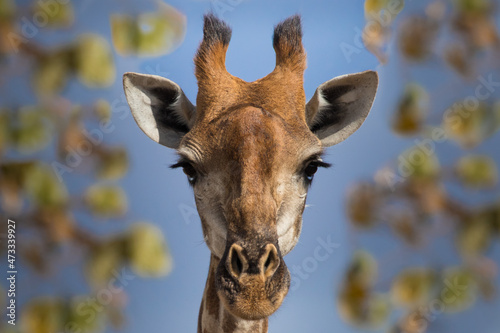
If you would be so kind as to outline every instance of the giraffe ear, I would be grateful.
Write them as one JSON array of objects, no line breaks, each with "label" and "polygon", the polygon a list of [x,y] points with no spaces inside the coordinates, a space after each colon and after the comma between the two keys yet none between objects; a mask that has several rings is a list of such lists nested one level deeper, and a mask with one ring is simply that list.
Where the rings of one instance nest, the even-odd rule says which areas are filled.
[{"label": "giraffe ear", "polygon": [[368,114],[375,98],[378,84],[378,76],[376,72],[372,71],[360,72],[362,73],[343,75],[330,80],[320,85],[311,99],[306,106],[306,120],[310,130],[321,140],[323,147],[328,147],[334,145],[343,141],[352,134],[362,125]]},{"label": "giraffe ear", "polygon": [[134,118],[139,127],[153,140],[170,148],[177,148],[182,138],[191,128],[194,122],[195,116],[195,106],[191,103],[177,84],[165,78],[159,76],[134,73],[125,73],[123,77],[123,84],[126,97]]}]

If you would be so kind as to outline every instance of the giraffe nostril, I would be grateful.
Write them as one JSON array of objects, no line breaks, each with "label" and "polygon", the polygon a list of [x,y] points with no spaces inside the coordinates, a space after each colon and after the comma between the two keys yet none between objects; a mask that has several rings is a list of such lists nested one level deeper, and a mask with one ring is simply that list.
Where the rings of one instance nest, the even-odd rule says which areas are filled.
[{"label": "giraffe nostril", "polygon": [[243,267],[243,264],[238,254],[236,252],[232,254],[231,266],[233,271],[237,276],[241,275]]},{"label": "giraffe nostril", "polygon": [[227,262],[227,266],[226,266],[228,270],[235,278],[239,278],[244,272],[248,266],[247,261],[242,252],[242,248],[239,245],[233,244],[230,249],[228,255]]},{"label": "giraffe nostril", "polygon": [[269,245],[266,245],[266,250],[264,255],[261,260],[263,263],[261,272],[263,273],[266,278],[273,276],[279,266],[280,262],[280,258],[279,258],[277,250],[275,246],[271,244],[267,244]]}]

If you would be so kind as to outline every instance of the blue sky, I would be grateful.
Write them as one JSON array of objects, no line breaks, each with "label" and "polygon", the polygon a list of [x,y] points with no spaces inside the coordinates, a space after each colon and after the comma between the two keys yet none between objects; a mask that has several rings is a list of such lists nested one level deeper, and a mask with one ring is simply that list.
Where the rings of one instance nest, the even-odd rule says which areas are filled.
[{"label": "blue sky", "polygon": [[[202,15],[216,5],[225,4],[229,9],[220,14],[234,29],[227,56],[227,71],[249,82],[266,75],[274,69],[275,58],[271,40],[274,24],[296,13],[302,14],[305,46],[308,57],[308,67],[305,74],[305,90],[307,98],[311,97],[318,85],[336,76],[370,69],[379,71],[380,81],[378,94],[370,115],[360,130],[346,141],[327,150],[326,161],[334,164],[332,169],[319,171],[308,196],[308,207],[305,211],[303,229],[298,246],[285,258],[288,267],[303,266],[312,256],[322,240],[330,239],[338,245],[331,255],[301,280],[297,289],[290,292],[279,311],[270,318],[270,332],[360,332],[339,319],[335,298],[347,263],[353,250],[359,247],[367,247],[376,251],[376,256],[384,263],[380,287],[388,287],[387,279],[398,268],[405,267],[400,262],[394,267],[391,263],[405,257],[397,252],[402,248],[382,231],[355,237],[349,231],[343,206],[347,188],[356,181],[372,178],[375,172],[412,144],[412,140],[399,138],[390,132],[389,118],[406,81],[412,75],[423,80],[455,84],[457,77],[433,78],[432,68],[424,71],[414,68],[402,72],[404,63],[396,58],[384,67],[380,67],[376,58],[364,48],[347,60],[340,47],[343,42],[354,46],[357,33],[364,25],[363,1],[342,0],[328,1],[264,1],[201,1],[171,0],[170,4],[187,15],[187,31],[184,43],[171,55],[150,59],[115,56],[118,76],[113,87],[103,92],[83,94],[77,82],[69,86],[65,94],[76,103],[85,103],[97,96],[105,98],[119,107],[125,107],[120,76],[125,72],[132,71],[165,76],[179,84],[193,103],[197,90],[192,59],[202,36]],[[169,170],[167,166],[175,161],[174,152],[152,141],[140,131],[130,114],[122,119],[116,113],[112,120],[116,128],[106,139],[109,143],[125,145],[130,152],[131,166],[128,176],[121,182],[128,193],[131,213],[130,223],[140,218],[155,222],[165,233],[174,258],[174,270],[168,277],[160,279],[135,279],[125,288],[129,295],[128,322],[122,332],[195,332],[199,307],[207,273],[209,252],[203,241],[199,217],[190,214],[195,210],[192,192],[181,170]],[[75,35],[82,31],[96,31],[109,37],[109,14],[113,12],[131,12],[153,8],[153,2],[137,1],[110,1],[84,0],[76,4],[76,25],[70,32]],[[471,332],[478,317],[490,319],[480,332],[491,333],[500,326],[500,304],[497,300],[487,304],[480,303],[475,309],[464,314],[436,319],[434,332],[441,332],[440,327],[452,332]],[[409,254],[408,263],[428,264],[433,255],[452,258],[441,245],[415,255]],[[478,148],[499,160],[498,135]],[[445,158],[452,160],[460,151],[449,142],[441,150],[446,151]],[[421,6],[422,1],[408,1],[402,15],[407,15]],[[43,30],[37,39],[50,44],[59,37]],[[95,224],[92,229],[111,231],[122,226]],[[460,93],[469,93],[476,83],[472,81],[470,85],[460,86]],[[70,281],[58,281],[69,288],[82,280],[77,279]],[[442,101],[444,108],[457,96],[452,96]],[[57,289],[59,285],[45,288],[40,292]],[[497,259],[500,249],[498,245],[493,250]]]}]

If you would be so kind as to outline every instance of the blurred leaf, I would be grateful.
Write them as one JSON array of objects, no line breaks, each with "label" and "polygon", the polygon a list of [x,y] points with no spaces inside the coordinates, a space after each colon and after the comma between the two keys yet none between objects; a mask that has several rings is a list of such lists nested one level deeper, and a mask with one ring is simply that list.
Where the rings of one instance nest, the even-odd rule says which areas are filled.
[{"label": "blurred leaf", "polygon": [[403,135],[411,135],[420,131],[424,122],[426,113],[428,112],[429,97],[425,89],[421,86],[415,83],[411,83],[406,86],[404,94],[399,103],[393,122],[393,130],[397,133]]},{"label": "blurred leaf", "polygon": [[64,317],[65,309],[62,301],[54,298],[38,298],[30,301],[24,308],[21,314],[20,320],[22,329],[24,332],[37,333],[49,333],[60,332],[63,328],[65,318]]},{"label": "blurred leaf", "polygon": [[78,37],[76,49],[76,72],[79,79],[82,83],[89,87],[96,87],[101,88],[110,86],[114,82],[116,71],[113,56],[108,43],[104,38],[96,34],[84,34]]},{"label": "blurred leaf", "polygon": [[71,212],[64,209],[58,208],[44,208],[46,209],[41,209],[37,212],[36,217],[37,222],[41,225],[43,229],[47,234],[49,239],[56,242],[63,242],[68,240],[72,238],[74,233],[74,225],[75,223]]},{"label": "blurred leaf", "polygon": [[382,26],[380,22],[371,20],[367,23],[363,29],[362,38],[364,44],[367,49],[368,50],[377,57],[378,61],[383,64],[387,62],[387,56],[383,50],[384,47],[388,40],[390,35],[389,30],[386,26]]},{"label": "blurred leaf", "polygon": [[473,304],[477,298],[478,286],[474,276],[470,271],[461,267],[453,267],[445,270],[442,275],[443,287],[440,293],[441,299],[444,305],[443,310],[446,312],[457,312],[465,310]]},{"label": "blurred leaf", "polygon": [[436,276],[435,272],[427,268],[410,268],[399,273],[397,277],[394,280],[391,289],[391,294],[395,303],[401,306],[408,307],[414,307],[423,304],[429,301],[433,290],[436,279]]},{"label": "blurred leaf", "polygon": [[63,49],[51,53],[44,57],[38,62],[33,74],[33,82],[35,91],[40,95],[54,95],[62,91],[66,85],[70,74],[72,74],[71,61],[71,49]]},{"label": "blurred leaf", "polygon": [[172,259],[168,248],[162,233],[160,229],[153,225],[148,223],[141,222],[133,225],[128,238],[127,246],[132,269],[139,275],[146,277],[154,277],[163,276],[169,274],[172,269]]},{"label": "blurred leaf", "polygon": [[85,146],[89,144],[83,133],[84,128],[81,119],[81,107],[75,107],[72,111],[67,122],[64,127],[61,131],[59,137],[59,145],[58,149],[60,157],[66,157],[71,154],[72,154],[80,148]]},{"label": "blurred leaf", "polygon": [[170,5],[163,3],[159,3],[159,8],[157,12],[145,13],[140,15],[136,18],[127,15],[117,14],[111,16],[111,24],[113,45],[120,55],[153,56],[163,55],[171,52],[177,48],[182,42],[184,38],[187,22],[186,17],[180,12]]},{"label": "blurred leaf", "polygon": [[365,0],[364,8],[366,17],[369,18],[375,15],[378,15],[380,11],[389,9],[391,15],[394,15],[394,17],[390,16],[392,21],[398,13],[399,14],[403,9],[405,4],[403,0],[398,0],[394,1],[390,0]]},{"label": "blurred leaf", "polygon": [[417,245],[420,241],[420,235],[419,230],[417,226],[417,221],[415,221],[415,215],[408,211],[403,211],[405,212],[400,212],[391,218],[391,225],[395,232],[407,243],[413,245]]},{"label": "blurred leaf", "polygon": [[72,298],[69,303],[68,317],[66,321],[66,332],[91,333],[98,333],[103,332],[105,327],[104,322],[104,315],[103,311],[93,311],[93,315],[88,315],[90,314],[86,311],[81,310],[89,307],[89,296],[78,296]]},{"label": "blurred leaf", "polygon": [[107,122],[111,119],[111,107],[108,101],[107,101],[103,99],[98,99],[94,104],[93,109],[95,114],[98,118],[100,121]]},{"label": "blurred leaf", "polygon": [[379,202],[379,194],[375,185],[370,183],[360,183],[350,189],[347,196],[347,205],[346,203],[347,214],[352,224],[360,228],[368,228],[373,226],[376,220],[376,213]]},{"label": "blurred leaf", "polygon": [[112,180],[116,180],[121,178],[127,173],[128,169],[128,157],[126,149],[122,147],[115,147],[117,148],[108,149],[100,151],[100,159],[97,171],[98,177],[101,179]]},{"label": "blurred leaf", "polygon": [[438,177],[440,170],[440,164],[434,152],[418,145],[407,150],[400,155],[398,159],[399,163],[399,169],[404,171],[404,176],[410,179],[420,181],[427,181],[432,180]]},{"label": "blurred leaf", "polygon": [[377,263],[374,257],[370,253],[366,251],[359,250],[354,253],[347,271],[347,280],[353,282],[366,286],[371,286],[375,281],[377,277]]},{"label": "blurred leaf", "polygon": [[14,0],[0,0],[0,20],[5,20],[9,19],[13,17],[16,11],[16,5]]},{"label": "blurred leaf", "polygon": [[454,0],[453,2],[456,8],[460,11],[470,13],[483,13],[490,9],[491,9],[491,1],[489,0]]},{"label": "blurred leaf", "polygon": [[487,188],[494,187],[498,181],[498,171],[497,166],[494,160],[488,156],[484,155],[469,155],[461,158],[457,163],[455,167],[455,171],[459,179],[465,186],[473,188]]},{"label": "blurred leaf", "polygon": [[32,166],[26,175],[25,184],[25,189],[33,201],[39,206],[44,208],[55,207],[61,207],[66,205],[69,198],[67,190],[63,182],[60,182],[51,168],[44,164],[38,163]]},{"label": "blurred leaf", "polygon": [[10,121],[9,110],[0,108],[0,156],[6,151],[9,145],[10,141]]},{"label": "blurred leaf", "polygon": [[0,193],[2,197],[2,208],[7,212],[15,214],[21,210],[22,202],[21,192],[24,186],[27,173],[28,173],[35,163],[31,161],[24,162],[9,162],[0,165]]},{"label": "blurred leaf", "polygon": [[127,210],[127,198],[125,193],[122,188],[115,186],[95,184],[88,188],[84,197],[86,205],[94,215],[105,218],[109,218],[122,216]]},{"label": "blurred leaf", "polygon": [[491,244],[492,230],[491,225],[485,215],[480,213],[466,220],[463,226],[459,229],[456,240],[458,249],[463,256],[468,257],[476,257],[483,253]]},{"label": "blurred leaf", "polygon": [[43,15],[47,18],[47,23],[43,25],[54,28],[59,28],[68,27],[73,24],[74,20],[74,12],[72,3],[69,1],[50,1],[52,2],[37,1],[33,9],[34,16],[37,12]]},{"label": "blurred leaf", "polygon": [[401,25],[399,29],[399,33],[398,42],[401,53],[408,59],[414,61],[422,61],[429,57],[432,51],[437,32],[437,24],[426,17],[414,16],[406,19]]},{"label": "blurred leaf", "polygon": [[455,104],[445,112],[443,119],[443,126],[448,136],[460,144],[464,148],[473,148],[479,144],[492,133],[494,125],[491,118],[492,114],[486,104],[479,104],[469,105],[464,101]]},{"label": "blurred leaf", "polygon": [[447,195],[443,185],[437,182],[428,181],[422,182],[412,183],[410,190],[412,195],[416,196],[416,201],[420,210],[424,213],[431,214],[436,213],[442,211],[446,207],[447,199]]},{"label": "blurred leaf", "polygon": [[465,77],[471,77],[473,72],[472,65],[472,56],[462,45],[458,44],[453,44],[455,45],[448,46],[445,50],[443,58],[456,72]]},{"label": "blurred leaf", "polygon": [[89,281],[94,287],[100,287],[105,285],[113,275],[113,273],[118,274],[121,267],[123,266],[125,257],[123,246],[123,242],[119,239],[114,239],[101,244],[93,250],[86,264],[86,274]]},{"label": "blurred leaf", "polygon": [[52,125],[49,121],[49,119],[46,115],[45,110],[34,106],[26,106],[21,108],[16,113],[15,124],[11,129],[12,136],[11,140],[15,147],[22,153],[33,153],[46,147],[52,136]]},{"label": "blurred leaf", "polygon": [[341,292],[341,295],[338,302],[339,315],[346,321],[353,325],[364,328],[376,329],[382,326],[388,318],[390,313],[390,306],[388,296],[381,294],[370,294],[366,289],[357,287],[355,283],[348,283]]},{"label": "blurred leaf", "polygon": [[140,33],[135,19],[131,16],[118,14],[112,14],[110,20],[113,46],[120,55],[124,56],[132,54],[136,52],[140,37]]}]

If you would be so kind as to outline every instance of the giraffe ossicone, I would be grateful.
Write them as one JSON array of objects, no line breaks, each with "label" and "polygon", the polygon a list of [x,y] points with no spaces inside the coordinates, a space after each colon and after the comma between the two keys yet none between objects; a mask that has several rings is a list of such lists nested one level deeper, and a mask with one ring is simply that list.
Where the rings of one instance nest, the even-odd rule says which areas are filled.
[{"label": "giraffe ossicone", "polygon": [[360,127],[369,113],[376,94],[378,79],[376,72],[370,71],[337,77],[320,85],[307,104],[302,81],[307,59],[302,43],[301,19],[296,14],[275,26],[273,41],[276,57],[276,67],[270,74],[254,82],[246,82],[228,73],[225,66],[226,53],[231,37],[231,30],[227,24],[210,13],[204,16],[203,40],[194,58],[198,92],[195,106],[191,103],[177,84],[159,76],[131,73],[124,74],[123,81],[125,93],[134,118],[141,129],[153,140],[178,151],[179,161],[171,167],[182,167],[193,189],[206,243],[211,252],[210,266],[199,315],[198,332],[267,332],[268,317],[279,308],[290,287],[290,275],[283,258],[298,242],[307,192],[317,168],[329,166],[321,158],[325,148],[343,141]]}]

